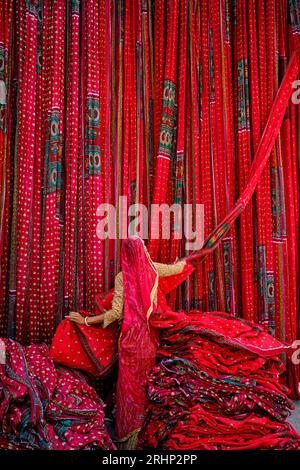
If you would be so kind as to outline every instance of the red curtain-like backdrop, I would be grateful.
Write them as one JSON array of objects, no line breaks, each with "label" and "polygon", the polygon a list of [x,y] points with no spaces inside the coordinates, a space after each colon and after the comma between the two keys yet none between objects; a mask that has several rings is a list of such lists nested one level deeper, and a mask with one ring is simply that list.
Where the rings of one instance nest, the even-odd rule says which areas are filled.
[{"label": "red curtain-like backdrop", "polygon": [[[0,332],[24,343],[43,340],[50,343],[56,326],[70,309],[93,309],[95,294],[112,286],[119,263],[120,241],[100,240],[96,234],[98,205],[105,202],[118,206],[119,196],[128,196],[128,203],[205,204],[205,238],[226,215],[246,185],[252,162],[277,92],[292,53],[300,47],[300,0],[1,0],[0,7],[0,233],[1,276]],[[177,293],[176,304],[178,308],[226,311],[238,316],[261,323],[277,337],[290,343],[299,337],[299,224],[300,106],[290,101],[280,132],[251,201],[216,250],[201,263],[192,279]],[[150,240],[148,247],[154,259],[167,262],[185,254],[182,243],[175,239],[175,225],[170,240]],[[287,360],[287,382],[297,396],[299,368]],[[122,214],[117,220],[117,227],[121,225]]]}]

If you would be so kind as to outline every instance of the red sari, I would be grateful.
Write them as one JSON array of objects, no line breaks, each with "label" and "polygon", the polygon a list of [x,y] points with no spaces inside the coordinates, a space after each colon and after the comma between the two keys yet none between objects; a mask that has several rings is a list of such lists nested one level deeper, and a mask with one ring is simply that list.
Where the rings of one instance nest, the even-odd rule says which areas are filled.
[{"label": "red sari", "polygon": [[153,311],[165,311],[169,309],[166,303],[165,295],[180,284],[195,269],[188,264],[180,274],[159,278],[154,265],[141,239],[134,236],[123,242],[122,251],[122,266],[124,293],[124,316],[119,343],[119,372],[117,385],[116,406],[116,432],[119,442],[126,442],[125,448],[135,448],[139,431],[144,421],[146,403],[147,403],[145,391],[147,375],[155,364],[156,354],[159,344],[159,329],[152,326],[149,320]]},{"label": "red sari", "polygon": [[[168,308],[164,295],[175,288],[194,270],[193,266],[187,264],[182,273],[165,277],[159,279],[154,265],[141,239],[132,237],[123,242],[122,255],[122,266],[124,293],[124,316],[119,343],[119,372],[117,386],[116,409],[116,432],[120,441],[126,441],[126,447],[134,447],[139,430],[143,424],[146,399],[145,392],[146,377],[148,373],[155,364],[156,352],[159,345],[158,328],[152,327],[148,320],[153,310],[157,311],[166,312]],[[104,329],[98,326],[89,327],[77,324],[68,320],[63,320],[57,329],[51,348],[51,357],[58,364],[83,370],[96,377],[105,376],[116,362],[117,352],[118,328],[116,322]],[[96,298],[94,315],[98,315],[110,309],[113,296],[113,289],[107,293],[99,294]],[[80,311],[85,317],[88,312]]]},{"label": "red sari", "polygon": [[122,265],[124,296],[124,315],[119,342],[119,368],[116,397],[116,434],[120,442],[126,442],[126,448],[134,448],[136,444],[138,433],[143,423],[146,398],[145,394],[146,376],[155,363],[156,351],[159,343],[157,331],[149,326],[148,319],[153,309],[157,291],[158,281],[158,274],[140,238],[130,238],[123,241],[121,261]]}]

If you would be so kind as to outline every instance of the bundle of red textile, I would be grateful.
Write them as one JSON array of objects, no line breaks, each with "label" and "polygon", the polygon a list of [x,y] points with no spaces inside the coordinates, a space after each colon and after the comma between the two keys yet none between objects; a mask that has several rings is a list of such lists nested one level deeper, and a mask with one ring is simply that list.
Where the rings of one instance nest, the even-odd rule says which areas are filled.
[{"label": "bundle of red textile", "polygon": [[166,317],[158,313],[153,315],[152,324],[162,329],[161,347],[159,351],[160,361],[151,372],[147,385],[147,392],[149,403],[145,424],[140,437],[140,447],[145,448],[182,449],[286,449],[300,449],[300,437],[285,420],[293,406],[292,402],[285,396],[288,391],[279,381],[279,374],[283,369],[278,356],[288,348],[263,331],[259,326],[240,321],[231,316],[219,312],[187,315],[174,313]]},{"label": "bundle of red textile", "polygon": [[103,404],[82,373],[70,370],[62,367],[56,368],[45,345],[33,345],[23,348],[19,343],[6,339],[2,339],[6,349],[6,363],[0,365],[0,448],[21,449],[51,449],[56,450],[79,449],[114,449],[115,447],[105,427],[104,418]]}]

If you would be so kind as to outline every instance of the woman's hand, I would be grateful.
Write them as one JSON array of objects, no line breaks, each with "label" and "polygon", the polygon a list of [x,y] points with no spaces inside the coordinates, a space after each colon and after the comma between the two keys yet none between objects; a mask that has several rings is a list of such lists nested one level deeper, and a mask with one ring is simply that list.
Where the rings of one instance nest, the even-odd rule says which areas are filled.
[{"label": "woman's hand", "polygon": [[80,313],[76,312],[70,312],[69,316],[66,316],[68,319],[79,324],[83,324],[85,323],[85,319],[84,318]]}]

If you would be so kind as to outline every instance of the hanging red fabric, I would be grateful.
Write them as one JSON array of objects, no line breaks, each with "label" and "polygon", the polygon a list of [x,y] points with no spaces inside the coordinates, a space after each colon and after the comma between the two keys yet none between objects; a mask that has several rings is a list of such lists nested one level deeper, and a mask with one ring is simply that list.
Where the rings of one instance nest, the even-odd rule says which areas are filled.
[{"label": "hanging red fabric", "polygon": [[252,196],[259,181],[260,177],[268,159],[278,133],[291,95],[294,90],[292,86],[297,77],[299,70],[299,51],[295,51],[291,59],[287,71],[276,96],[265,128],[253,162],[251,166],[248,182],[244,190],[233,207],[228,214],[218,225],[209,236],[206,240],[202,249],[193,253],[186,258],[189,260],[202,259],[213,252],[238,216],[242,213]]}]

